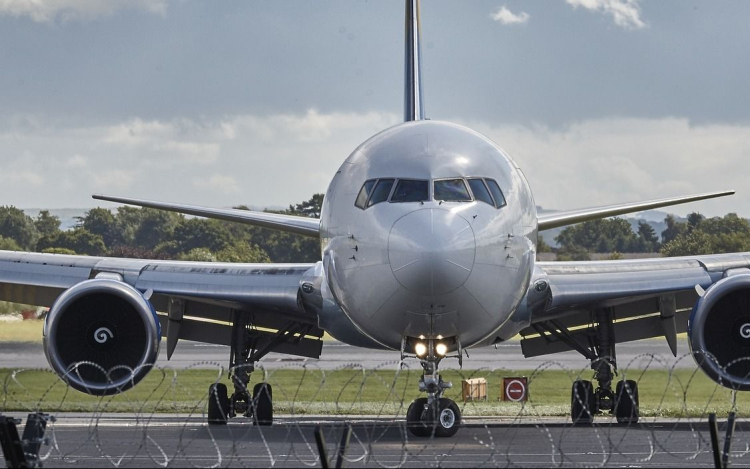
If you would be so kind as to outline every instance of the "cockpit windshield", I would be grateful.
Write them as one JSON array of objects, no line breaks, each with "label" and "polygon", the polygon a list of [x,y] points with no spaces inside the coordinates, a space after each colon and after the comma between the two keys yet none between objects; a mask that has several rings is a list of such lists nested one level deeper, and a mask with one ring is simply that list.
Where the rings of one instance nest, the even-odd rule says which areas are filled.
[{"label": "cockpit windshield", "polygon": [[491,179],[485,179],[486,182],[494,198],[496,207],[500,208],[506,205],[506,200],[503,193],[495,180]]},{"label": "cockpit windshield", "polygon": [[391,198],[391,202],[421,202],[429,200],[429,185],[427,180],[419,180],[401,179],[398,182],[395,190]]},{"label": "cockpit windshield", "polygon": [[433,190],[432,199],[430,195],[430,180],[388,178],[367,180],[360,189],[354,205],[362,210],[379,203],[388,201],[392,203],[425,202],[431,200],[443,202],[469,202],[476,201],[485,203],[498,208],[504,207],[507,203],[503,193],[496,181],[492,179],[480,177],[441,179],[432,180]]},{"label": "cockpit windshield", "polygon": [[483,180],[479,178],[468,179],[468,181],[474,196],[475,200],[483,202],[488,204],[494,207],[494,203],[491,195]]},{"label": "cockpit windshield", "polygon": [[367,205],[369,207],[378,203],[383,202],[387,200],[394,182],[394,179],[379,179]]},{"label": "cockpit windshield", "polygon": [[463,179],[448,179],[446,180],[436,180],[434,183],[434,199],[441,201],[454,201],[456,202],[471,201],[472,199],[470,194]]}]

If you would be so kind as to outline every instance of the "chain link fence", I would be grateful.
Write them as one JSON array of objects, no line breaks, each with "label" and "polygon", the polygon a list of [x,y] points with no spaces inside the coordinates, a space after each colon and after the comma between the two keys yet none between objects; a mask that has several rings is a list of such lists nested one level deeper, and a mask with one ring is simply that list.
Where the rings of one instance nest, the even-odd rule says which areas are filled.
[{"label": "chain link fence", "polygon": [[[617,378],[637,381],[640,392],[640,422],[623,425],[605,411],[589,425],[573,425],[570,418],[572,383],[578,379],[591,379],[590,369],[569,370],[553,360],[524,373],[500,369],[448,370],[441,374],[455,385],[444,394],[458,403],[463,418],[461,430],[453,438],[415,437],[406,428],[405,415],[410,402],[420,396],[416,386],[422,373],[417,362],[388,362],[367,370],[354,363],[334,370],[321,370],[314,365],[294,363],[270,370],[258,365],[250,383],[266,382],[272,386],[275,417],[273,426],[255,426],[248,417],[231,418],[227,425],[207,425],[208,386],[220,381],[232,388],[231,371],[216,363],[197,363],[186,369],[154,368],[145,380],[132,389],[115,396],[95,397],[74,391],[48,369],[0,371],[0,414],[26,420],[26,414],[41,412],[57,419],[48,422],[39,459],[45,466],[184,467],[318,467],[339,462],[346,467],[407,467],[440,466],[459,467],[657,465],[702,466],[714,464],[708,421],[710,413],[718,414],[720,423],[732,411],[737,417],[729,459],[734,464],[750,464],[750,440],[746,438],[744,416],[749,415],[750,400],[710,381],[696,367],[678,366],[684,360],[693,360],[688,354],[676,360],[652,355],[637,356],[638,368],[621,367]],[[521,402],[501,401],[503,377],[525,377],[528,381],[528,400]],[[487,393],[464,402],[461,382],[484,377]]]}]

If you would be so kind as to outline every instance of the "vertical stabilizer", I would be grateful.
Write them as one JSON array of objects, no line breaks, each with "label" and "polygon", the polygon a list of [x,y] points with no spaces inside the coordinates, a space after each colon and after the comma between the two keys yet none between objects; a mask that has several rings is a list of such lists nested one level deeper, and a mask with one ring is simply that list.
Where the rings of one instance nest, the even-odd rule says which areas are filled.
[{"label": "vertical stabilizer", "polygon": [[425,120],[424,113],[421,75],[420,0],[405,0],[406,5],[405,24],[405,121]]}]

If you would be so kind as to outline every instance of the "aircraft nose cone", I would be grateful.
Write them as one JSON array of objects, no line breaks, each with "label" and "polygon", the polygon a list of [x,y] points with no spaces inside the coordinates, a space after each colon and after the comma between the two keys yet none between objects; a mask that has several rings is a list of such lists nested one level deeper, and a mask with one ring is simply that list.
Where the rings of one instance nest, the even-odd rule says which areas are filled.
[{"label": "aircraft nose cone", "polygon": [[392,228],[389,236],[388,251],[390,264],[394,275],[401,285],[409,291],[424,295],[436,295],[447,293],[460,287],[468,278],[474,265],[475,255],[475,239],[473,231],[468,221],[459,215],[443,209],[423,209],[408,214],[396,221]]}]

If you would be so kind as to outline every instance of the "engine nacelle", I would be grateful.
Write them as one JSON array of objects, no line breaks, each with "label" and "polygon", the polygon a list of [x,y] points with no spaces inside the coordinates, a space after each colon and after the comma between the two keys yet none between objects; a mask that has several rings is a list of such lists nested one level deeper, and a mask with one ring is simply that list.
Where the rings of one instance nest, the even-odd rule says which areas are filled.
[{"label": "engine nacelle", "polygon": [[728,388],[738,390],[750,390],[750,274],[739,274],[722,279],[711,286],[693,307],[688,326],[688,334],[691,351],[698,366],[714,381]]},{"label": "engine nacelle", "polygon": [[79,283],[62,293],[51,307],[44,326],[44,348],[47,359],[54,371],[73,388],[86,393],[96,395],[108,395],[120,393],[135,385],[150,371],[158,356],[161,334],[161,327],[152,305],[139,291],[124,282],[108,279],[94,279]]}]

